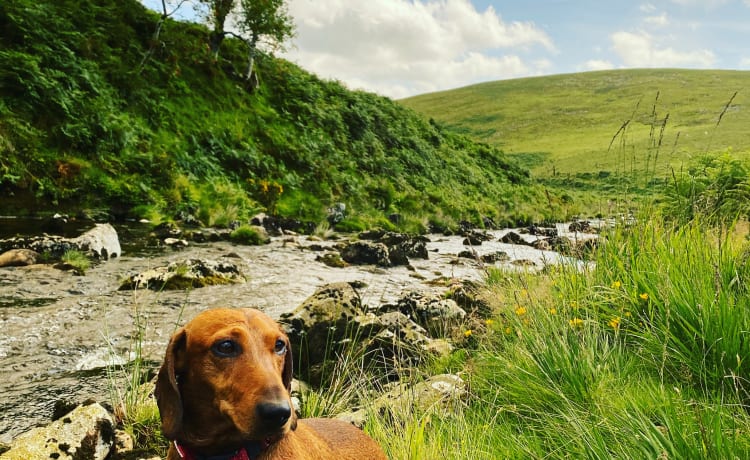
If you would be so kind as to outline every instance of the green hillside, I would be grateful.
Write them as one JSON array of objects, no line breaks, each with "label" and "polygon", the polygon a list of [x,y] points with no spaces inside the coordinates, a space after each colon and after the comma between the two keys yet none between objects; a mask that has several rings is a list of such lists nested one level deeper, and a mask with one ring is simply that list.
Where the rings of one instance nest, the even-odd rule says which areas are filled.
[{"label": "green hillside", "polygon": [[209,31],[201,25],[167,20],[156,38],[154,34],[159,16],[134,0],[104,0],[93,2],[66,0],[5,0],[0,6],[0,213],[93,209],[119,217],[148,217],[156,221],[194,216],[209,225],[223,225],[260,210],[314,222],[325,221],[327,207],[339,202],[346,203],[347,218],[338,225],[343,229],[396,225],[407,230],[425,230],[428,224],[450,226],[463,219],[480,224],[486,216],[499,224],[561,218],[576,211],[574,202],[562,201],[530,182],[528,173],[500,150],[454,133],[387,98],[364,92],[350,91],[337,82],[323,80],[286,61],[264,54],[257,58],[260,87],[252,91],[244,79],[245,51],[241,42],[227,38],[217,60],[208,48]]},{"label": "green hillside", "polygon": [[679,168],[699,155],[724,151],[731,148],[734,155],[746,158],[750,153],[750,137],[746,135],[750,120],[750,93],[750,72],[736,71],[651,69],[604,71],[499,81],[413,97],[399,102],[475,139],[491,144],[515,156],[538,177],[549,178],[554,175],[585,177],[589,175],[607,177],[619,173],[660,177],[670,173],[670,167]]}]

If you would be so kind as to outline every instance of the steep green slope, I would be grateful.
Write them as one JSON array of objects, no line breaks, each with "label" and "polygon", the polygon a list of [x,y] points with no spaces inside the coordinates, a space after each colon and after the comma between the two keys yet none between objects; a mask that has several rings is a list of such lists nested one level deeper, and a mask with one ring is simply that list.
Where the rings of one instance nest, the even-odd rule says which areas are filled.
[{"label": "steep green slope", "polygon": [[476,139],[500,148],[517,157],[539,177],[593,174],[608,177],[619,172],[660,177],[697,155],[733,148],[734,155],[750,157],[750,139],[747,135],[750,118],[749,102],[750,72],[660,69],[605,71],[491,82],[448,91],[417,96],[399,102]]},{"label": "steep green slope", "polygon": [[397,212],[403,227],[423,229],[427,222],[446,225],[465,219],[479,224],[485,216],[501,223],[564,217],[572,208],[529,184],[528,173],[495,148],[455,134],[388,99],[367,93],[349,91],[337,82],[323,81],[286,61],[267,56],[258,59],[261,88],[251,93],[241,75],[246,58],[240,42],[226,40],[217,62],[207,48],[208,30],[196,24],[167,21],[157,40],[153,36],[159,16],[132,0],[101,0],[93,3],[70,0],[5,0],[0,7],[0,208],[14,212],[44,209],[103,208],[116,215],[168,219],[193,215],[210,224],[222,225],[263,208],[279,215],[317,221],[324,219],[327,208],[338,201],[347,204],[346,229],[388,223],[386,217]]}]

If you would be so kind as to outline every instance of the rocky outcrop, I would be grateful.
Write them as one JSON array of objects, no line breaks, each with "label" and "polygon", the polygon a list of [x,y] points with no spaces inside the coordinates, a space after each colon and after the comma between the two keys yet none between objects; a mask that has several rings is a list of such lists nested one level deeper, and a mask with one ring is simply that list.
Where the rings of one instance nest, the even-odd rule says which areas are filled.
[{"label": "rocky outcrop", "polygon": [[79,460],[104,460],[109,454],[114,442],[114,431],[115,423],[111,414],[99,404],[95,403],[78,407],[71,412],[47,426],[34,429],[15,438],[8,451],[0,455],[0,460],[62,459]]},{"label": "rocky outcrop", "polygon": [[128,290],[146,288],[154,290],[168,290],[196,288],[212,285],[236,283],[246,281],[237,265],[226,261],[203,260],[197,259],[187,259],[185,260],[172,262],[168,265],[147,270],[138,274],[131,276],[122,283],[119,290]]},{"label": "rocky outcrop", "polygon": [[73,250],[81,251],[99,259],[107,259],[120,256],[122,252],[117,233],[113,226],[106,224],[97,224],[90,230],[75,238],[70,238],[54,235],[33,236],[29,237],[19,236],[0,240],[0,252],[7,251],[11,249],[29,249],[37,253],[46,255],[51,259],[58,259],[67,252]]},{"label": "rocky outcrop", "polygon": [[430,337],[428,331],[400,311],[393,311],[377,314],[364,308],[359,295],[349,283],[332,283],[320,288],[291,313],[282,315],[280,319],[291,342],[300,363],[300,377],[315,385],[319,384],[328,373],[333,372],[331,356],[336,356],[351,347],[352,343],[356,343],[360,353],[366,357],[364,365],[375,364],[385,369],[416,364],[431,353],[442,353],[450,350],[450,345]]}]

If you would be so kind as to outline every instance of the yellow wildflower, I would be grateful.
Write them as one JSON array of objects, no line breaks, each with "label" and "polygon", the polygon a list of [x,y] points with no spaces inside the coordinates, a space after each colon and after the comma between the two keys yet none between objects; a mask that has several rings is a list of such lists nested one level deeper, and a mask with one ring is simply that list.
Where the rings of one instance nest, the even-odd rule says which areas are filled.
[{"label": "yellow wildflower", "polygon": [[508,326],[509,327],[506,327],[504,331],[506,335],[507,333],[509,336],[512,332],[512,328]]},{"label": "yellow wildflower", "polygon": [[611,285],[612,289],[619,289],[621,286],[621,282],[619,281],[613,281]]},{"label": "yellow wildflower", "polygon": [[464,336],[467,338],[472,336],[471,335],[473,334],[473,331],[470,329],[469,329],[464,332]]},{"label": "yellow wildflower", "polygon": [[608,323],[609,326],[616,330],[619,330],[621,319],[620,317],[613,317]]},{"label": "yellow wildflower", "polygon": [[553,307],[549,309],[550,314],[555,315],[557,314],[557,309]]},{"label": "yellow wildflower", "polygon": [[649,299],[649,297],[648,293],[644,293],[646,292],[643,293],[638,296],[644,301]]},{"label": "yellow wildflower", "polygon": [[527,309],[525,307],[521,306],[517,306],[517,307],[515,310],[516,315],[521,316],[525,315],[527,313]]},{"label": "yellow wildflower", "polygon": [[576,328],[582,326],[584,321],[582,319],[578,318],[574,318],[568,321],[571,327]]},{"label": "yellow wildflower", "polygon": [[494,324],[494,320],[490,319],[486,319],[488,320],[485,320],[485,324],[488,326],[492,326]]}]

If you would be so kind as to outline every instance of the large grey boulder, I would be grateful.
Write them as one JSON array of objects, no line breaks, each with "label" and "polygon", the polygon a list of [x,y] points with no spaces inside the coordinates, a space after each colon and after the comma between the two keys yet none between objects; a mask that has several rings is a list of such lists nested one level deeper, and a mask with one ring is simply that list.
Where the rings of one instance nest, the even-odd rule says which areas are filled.
[{"label": "large grey boulder", "polygon": [[68,414],[44,427],[36,428],[15,438],[12,443],[9,450],[0,455],[0,460],[68,459],[73,460],[104,460],[110,453],[114,440],[115,423],[112,415],[99,404],[95,403],[78,407]]},{"label": "large grey boulder", "polygon": [[111,224],[106,223],[104,224],[95,224],[95,227],[76,238],[72,240],[74,244],[78,246],[81,251],[89,253],[101,259],[107,259],[120,256],[122,252],[117,232]]}]

